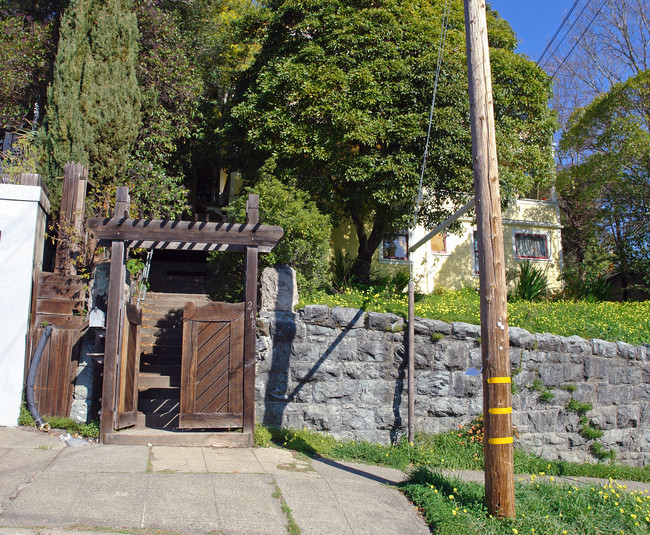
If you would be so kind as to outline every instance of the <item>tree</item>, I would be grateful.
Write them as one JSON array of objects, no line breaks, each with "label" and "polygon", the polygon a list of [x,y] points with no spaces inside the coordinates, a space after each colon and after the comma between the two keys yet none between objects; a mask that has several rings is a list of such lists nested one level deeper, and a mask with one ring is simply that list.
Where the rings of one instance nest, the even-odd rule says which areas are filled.
[{"label": "tree", "polygon": [[[579,231],[580,247],[596,238],[611,255],[615,268],[621,273],[625,293],[635,280],[646,290],[650,289],[650,70],[646,70],[623,83],[617,84],[586,107],[576,110],[570,119],[560,145],[561,154],[571,154],[573,164],[562,171],[558,179],[561,196],[571,198],[571,191],[579,190],[587,201],[583,216],[585,221]],[[577,262],[585,261],[585,252],[574,247]],[[576,209],[566,211],[571,215]]]},{"label": "tree", "polygon": [[48,92],[47,123],[47,141],[50,188],[56,196],[60,188],[60,179],[64,163],[72,160],[88,166],[91,178],[101,187],[124,183],[128,156],[132,149],[141,124],[140,94],[135,71],[138,31],[135,17],[130,0],[72,0],[62,15],[58,49],[55,62],[53,82]]},{"label": "tree", "polygon": [[[189,3],[166,0],[135,0],[134,5],[140,33],[140,48],[136,70],[142,90],[143,123],[129,165],[129,181],[136,203],[149,216],[175,217],[189,208],[187,202],[190,187],[195,196],[199,190],[208,190],[218,178],[221,167],[218,132],[230,97],[233,77],[248,56],[249,46],[240,46],[233,39],[232,25],[251,5],[243,0],[198,0]],[[199,212],[201,197],[193,199],[194,208]],[[167,194],[162,203],[157,191],[164,188]]]},{"label": "tree", "polygon": [[[294,188],[290,188],[273,178],[270,178],[247,190],[233,203],[227,209],[229,217],[236,221],[244,221],[246,213],[246,203],[249,193],[257,193],[260,197],[260,223],[283,226],[284,232],[283,237],[270,253],[260,256],[260,269],[279,264],[286,264],[295,269],[299,292],[308,292],[327,285],[327,261],[330,248],[329,241],[332,229],[329,217],[320,213],[314,203],[310,201],[306,193]],[[244,263],[243,254],[223,252],[218,252],[211,255],[211,264],[215,273],[210,284],[210,292],[212,297],[219,300],[236,301],[243,301],[244,289]]]},{"label": "tree", "polygon": [[620,83],[650,68],[650,8],[647,0],[604,0],[604,2],[582,2],[584,9],[577,9],[569,23],[570,29],[566,37],[541,63],[548,73],[555,75],[553,106],[559,113],[561,123],[565,124],[569,116],[576,108],[585,106],[600,95],[608,91],[615,84]]},{"label": "tree", "polygon": [[27,120],[36,122],[40,115],[38,109],[44,107],[47,84],[53,55],[56,19],[53,5],[41,6],[39,2],[9,2],[0,0],[0,80],[0,128],[23,129]]},{"label": "tree", "polygon": [[[369,279],[371,258],[386,234],[408,226],[413,216],[432,95],[442,17],[443,2],[385,0],[377,2],[354,2],[350,0],[292,0],[271,2],[255,20],[247,20],[248,34],[261,40],[261,48],[241,82],[229,132],[231,167],[239,167],[253,180],[270,173],[285,183],[307,190],[323,212],[333,214],[336,222],[351,219],[360,244],[354,270],[363,282]],[[556,123],[547,106],[550,93],[548,77],[531,62],[513,52],[517,41],[510,26],[493,11],[489,14],[494,80],[494,92],[502,184],[509,194],[528,191],[535,182],[544,183],[552,179],[551,137]],[[434,117],[420,221],[429,227],[442,220],[472,193],[471,152],[463,9],[460,0],[453,3]]]}]

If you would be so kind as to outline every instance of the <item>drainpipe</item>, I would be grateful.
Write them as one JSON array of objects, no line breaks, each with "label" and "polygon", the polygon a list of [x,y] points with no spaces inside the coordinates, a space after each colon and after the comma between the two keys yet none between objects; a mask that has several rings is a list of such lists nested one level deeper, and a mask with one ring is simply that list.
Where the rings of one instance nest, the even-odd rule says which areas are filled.
[{"label": "drainpipe", "polygon": [[52,332],[52,326],[46,326],[35,349],[33,357],[31,361],[26,384],[26,404],[40,431],[49,431],[50,427],[42,418],[36,406],[34,398],[34,384],[43,351]]}]

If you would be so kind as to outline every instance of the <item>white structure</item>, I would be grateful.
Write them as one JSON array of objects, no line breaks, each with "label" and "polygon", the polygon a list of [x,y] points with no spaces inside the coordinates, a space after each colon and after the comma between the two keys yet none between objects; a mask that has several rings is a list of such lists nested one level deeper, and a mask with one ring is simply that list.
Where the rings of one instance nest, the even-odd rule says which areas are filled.
[{"label": "white structure", "polygon": [[20,412],[24,379],[25,359],[34,272],[35,268],[40,268],[43,254],[43,242],[47,216],[50,208],[49,201],[41,187],[0,183],[0,426],[16,426]]}]

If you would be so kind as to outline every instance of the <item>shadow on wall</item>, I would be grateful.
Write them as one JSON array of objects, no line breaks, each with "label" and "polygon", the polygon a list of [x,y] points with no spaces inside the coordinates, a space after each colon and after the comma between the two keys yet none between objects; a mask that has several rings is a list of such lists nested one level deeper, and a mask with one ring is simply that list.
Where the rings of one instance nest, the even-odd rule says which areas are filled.
[{"label": "shadow on wall", "polygon": [[[363,310],[350,311],[350,315],[340,322],[346,326],[337,331],[332,325],[326,326],[312,325],[315,331],[310,340],[306,325],[293,312],[277,311],[272,314],[269,323],[269,334],[272,340],[270,351],[270,363],[264,394],[264,407],[262,423],[267,426],[277,427],[286,426],[299,428],[306,424],[319,431],[340,431],[341,424],[336,420],[350,418],[346,408],[353,412],[358,409],[366,414],[364,418],[373,418],[372,429],[383,429],[389,434],[391,443],[397,443],[405,434],[405,427],[400,414],[406,378],[406,348],[404,343],[396,340],[387,354],[385,343],[377,354],[366,353],[370,349],[362,349],[357,345],[360,338],[350,331],[359,331],[359,325],[366,315]],[[387,411],[368,410],[367,402],[361,403],[363,397],[368,395],[367,389],[375,390],[376,378],[346,380],[344,368],[349,364],[354,371],[355,362],[383,368],[387,366],[393,370],[394,386],[378,398],[377,403],[385,402]],[[330,338],[323,345],[323,337]],[[317,332],[323,328],[322,336]]]}]

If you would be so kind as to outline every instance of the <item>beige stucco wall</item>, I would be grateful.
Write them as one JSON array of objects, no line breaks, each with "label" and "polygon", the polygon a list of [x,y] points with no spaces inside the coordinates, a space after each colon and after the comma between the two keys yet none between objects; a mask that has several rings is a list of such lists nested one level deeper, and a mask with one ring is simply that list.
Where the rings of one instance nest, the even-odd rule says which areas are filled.
[{"label": "beige stucco wall", "polygon": [[[475,273],[473,254],[473,232],[476,228],[475,221],[471,218],[460,218],[460,231],[446,236],[446,253],[432,252],[430,242],[423,245],[413,253],[413,268],[419,291],[430,294],[435,288],[457,289],[469,286],[478,287],[478,277]],[[517,271],[520,260],[515,259],[514,248],[514,231],[523,231],[548,235],[549,260],[530,260],[534,265],[543,269],[548,276],[549,284],[552,289],[561,289],[560,277],[562,268],[561,231],[558,203],[554,201],[544,201],[521,199],[506,209],[503,214],[504,250],[507,270]],[[343,225],[334,231],[332,238],[334,247],[349,253],[352,257],[356,256],[358,245],[355,231],[351,225]],[[399,269],[408,269],[408,261],[383,260],[381,246],[374,256],[373,267],[382,273]],[[414,244],[428,233],[424,228],[416,228],[409,242]]]}]

